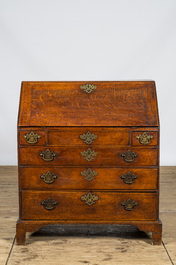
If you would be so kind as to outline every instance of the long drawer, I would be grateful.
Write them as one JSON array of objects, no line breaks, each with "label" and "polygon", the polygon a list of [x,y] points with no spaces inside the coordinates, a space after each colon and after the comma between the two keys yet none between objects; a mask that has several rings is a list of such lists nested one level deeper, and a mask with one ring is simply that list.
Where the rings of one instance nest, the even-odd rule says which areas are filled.
[{"label": "long drawer", "polygon": [[119,168],[85,167],[38,167],[21,167],[19,171],[20,173],[20,177],[21,189],[38,190],[48,190],[69,189],[73,190],[77,189],[88,190],[96,189],[105,190],[113,190],[117,189],[128,190],[153,190],[157,189],[157,175],[158,169],[138,168]]},{"label": "long drawer", "polygon": [[22,219],[33,219],[39,220],[43,219],[48,220],[54,219],[65,220],[82,220],[84,221],[95,220],[116,221],[119,220],[157,220],[157,193],[135,193],[102,192],[94,191],[90,192],[86,191],[73,192],[69,191],[65,192],[59,191],[60,192],[54,191],[51,192],[47,191],[42,191],[38,192],[34,191],[22,191]]},{"label": "long drawer", "polygon": [[93,148],[75,147],[66,146],[58,147],[53,147],[49,149],[45,147],[38,147],[38,146],[34,148],[32,147],[21,147],[19,152],[21,165],[37,165],[46,166],[47,164],[55,166],[57,165],[60,166],[90,166],[94,165],[99,166],[126,166],[130,167],[139,166],[156,166],[158,162],[158,158],[157,149],[151,148],[146,149],[144,148],[130,148],[130,150],[126,148],[121,148],[119,149],[113,146],[109,147],[99,147],[97,146]]}]

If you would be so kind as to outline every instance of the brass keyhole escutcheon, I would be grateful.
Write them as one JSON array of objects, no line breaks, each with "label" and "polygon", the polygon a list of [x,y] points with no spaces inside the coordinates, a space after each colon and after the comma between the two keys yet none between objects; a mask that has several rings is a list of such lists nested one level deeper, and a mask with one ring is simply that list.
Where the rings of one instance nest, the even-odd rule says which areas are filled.
[{"label": "brass keyhole escutcheon", "polygon": [[81,200],[85,202],[85,204],[87,204],[89,206],[94,205],[92,204],[96,204],[95,203],[99,198],[97,195],[93,194],[90,192],[89,193],[81,196]]},{"label": "brass keyhole escutcheon", "polygon": [[95,179],[94,177],[98,175],[98,173],[90,168],[88,168],[88,169],[83,171],[82,173],[81,171],[81,175],[85,177],[83,178],[88,181],[91,181]]},{"label": "brass keyhole escutcheon", "polygon": [[80,139],[85,140],[83,142],[89,145],[93,143],[94,141],[95,140],[96,140],[98,136],[88,131],[86,132],[88,133],[80,135]]},{"label": "brass keyhole escutcheon", "polygon": [[90,93],[94,91],[97,87],[97,86],[93,84],[88,83],[84,85],[82,85],[79,87],[85,91],[85,92],[89,94]]},{"label": "brass keyhole escutcheon", "polygon": [[90,161],[92,161],[95,157],[96,156],[99,154],[95,151],[93,149],[92,151],[89,147],[88,149],[80,153],[81,155],[82,156],[83,156],[85,160]]}]

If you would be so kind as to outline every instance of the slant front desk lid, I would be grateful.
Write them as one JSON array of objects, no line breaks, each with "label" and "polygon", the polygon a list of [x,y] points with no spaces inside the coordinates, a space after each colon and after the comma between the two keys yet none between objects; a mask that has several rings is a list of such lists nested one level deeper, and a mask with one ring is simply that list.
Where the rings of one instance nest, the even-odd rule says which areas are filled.
[{"label": "slant front desk lid", "polygon": [[155,82],[153,81],[111,81],[107,82],[95,81],[84,81],[80,82],[22,82],[19,116],[18,125],[21,126],[159,126]]}]

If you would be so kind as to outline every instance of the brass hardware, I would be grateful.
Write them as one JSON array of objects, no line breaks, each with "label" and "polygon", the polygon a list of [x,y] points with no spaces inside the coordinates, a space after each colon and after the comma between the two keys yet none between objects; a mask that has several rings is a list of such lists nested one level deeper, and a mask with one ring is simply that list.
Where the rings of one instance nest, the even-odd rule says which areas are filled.
[{"label": "brass hardware", "polygon": [[86,204],[90,206],[94,204],[99,198],[97,195],[93,194],[90,192],[89,193],[81,196],[81,200],[84,201],[85,201]]},{"label": "brass hardware", "polygon": [[85,170],[82,172],[81,173],[82,176],[86,176],[83,178],[88,181],[91,181],[96,178],[93,178],[98,175],[98,173],[90,168],[86,169],[88,170]]},{"label": "brass hardware", "polygon": [[84,159],[88,161],[92,161],[94,158],[94,157],[98,155],[98,153],[94,151],[93,151],[89,148],[85,151],[80,153],[83,157],[84,155]]},{"label": "brass hardware", "polygon": [[120,154],[121,157],[123,157],[124,161],[129,163],[133,162],[136,157],[138,157],[138,154],[134,152],[133,152],[130,150],[129,150],[125,152]]},{"label": "brass hardware", "polygon": [[48,162],[53,160],[54,158],[55,156],[56,158],[56,153],[54,151],[50,151],[48,148],[46,151],[43,151],[38,154],[42,157],[42,159],[47,162]]},{"label": "brass hardware", "polygon": [[154,137],[151,135],[147,135],[147,132],[143,132],[142,136],[141,134],[138,136],[136,136],[136,139],[139,140],[140,143],[144,145],[146,145],[150,143],[150,142]]},{"label": "brass hardware", "polygon": [[57,177],[53,172],[52,174],[49,170],[48,172],[41,175],[40,177],[45,183],[50,184],[54,182]]},{"label": "brass hardware", "polygon": [[134,207],[138,205],[137,202],[133,201],[133,200],[129,198],[125,201],[121,202],[121,205],[125,207],[123,208],[128,211],[132,211],[134,208]]},{"label": "brass hardware", "polygon": [[33,145],[39,141],[37,140],[41,138],[41,136],[39,134],[35,133],[32,131],[30,133],[26,134],[22,137],[24,137],[25,140],[26,138],[26,142]]},{"label": "brass hardware", "polygon": [[135,182],[133,181],[138,178],[136,175],[131,173],[132,172],[127,172],[127,173],[122,175],[120,178],[123,179],[123,180],[125,184],[129,184],[129,185]]},{"label": "brass hardware", "polygon": [[82,85],[79,87],[85,91],[85,92],[90,93],[95,89],[98,87],[92,84],[88,83],[84,85]]},{"label": "brass hardware", "polygon": [[53,200],[50,198],[47,199],[43,201],[41,201],[41,205],[43,205],[46,210],[53,210],[58,203],[57,201]]},{"label": "brass hardware", "polygon": [[80,139],[84,140],[84,144],[85,143],[89,145],[93,143],[96,138],[97,140],[97,135],[94,134],[89,132],[88,130],[86,134],[84,134],[80,135]]}]

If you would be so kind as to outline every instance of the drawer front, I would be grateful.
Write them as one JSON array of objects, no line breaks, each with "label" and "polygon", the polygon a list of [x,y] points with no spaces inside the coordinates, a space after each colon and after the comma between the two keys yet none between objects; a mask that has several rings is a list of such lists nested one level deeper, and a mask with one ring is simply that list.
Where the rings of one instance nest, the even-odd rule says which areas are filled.
[{"label": "drawer front", "polygon": [[100,147],[96,146],[91,148],[79,147],[53,147],[49,149],[45,147],[36,147],[34,148],[30,147],[26,147],[20,148],[20,165],[28,165],[57,166],[69,166],[73,165],[82,166],[90,166],[94,165],[99,166],[126,166],[130,167],[139,166],[155,166],[158,162],[157,149],[134,148],[130,148],[130,151],[126,148],[104,147]]},{"label": "drawer front", "polygon": [[80,221],[97,220],[111,221],[120,220],[157,220],[157,193],[134,193],[100,192],[96,191],[88,192],[90,191],[68,192],[59,192],[55,191],[51,192],[47,191],[43,192],[29,191],[22,191],[22,219],[34,219],[38,220],[44,219],[49,220],[53,219],[66,220],[82,220]]},{"label": "drawer front", "polygon": [[154,131],[133,131],[132,136],[132,145],[135,146],[154,146],[158,145],[158,132]]},{"label": "drawer front", "polygon": [[46,167],[38,168],[20,167],[20,177],[21,189],[38,190],[49,190],[68,189],[73,190],[77,189],[88,190],[96,189],[107,190],[113,190],[117,189],[128,190],[153,190],[157,189],[157,169],[150,169],[142,168],[144,169],[131,168],[129,171],[129,168],[107,168],[91,167],[93,168],[85,167]]},{"label": "drawer front", "polygon": [[115,128],[105,128],[107,127],[101,128],[92,127],[84,128],[86,127],[78,128],[72,128],[62,127],[64,128],[59,128],[56,130],[49,130],[48,133],[48,145],[52,146],[73,145],[85,145],[83,146],[89,145],[87,146],[94,145],[129,145],[130,137],[130,133],[129,131],[125,129]]},{"label": "drawer front", "polygon": [[22,130],[18,133],[20,134],[19,137],[19,144],[22,145],[29,145],[27,146],[33,145],[31,146],[36,145],[45,145],[45,131],[40,130],[36,130],[30,129],[32,130]]}]

